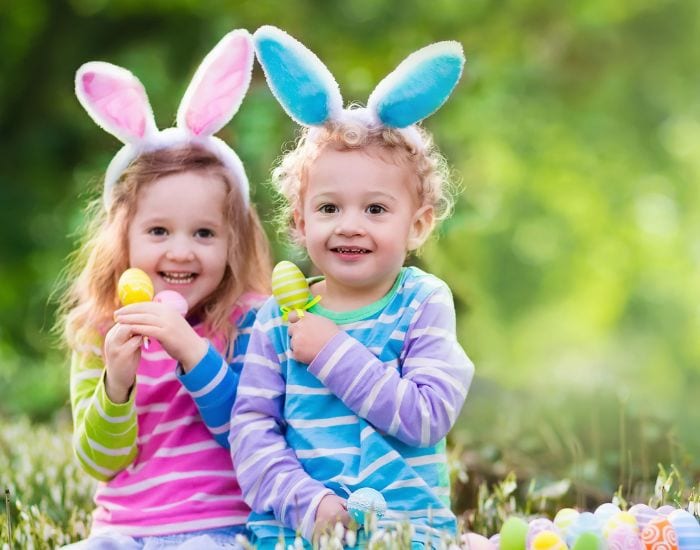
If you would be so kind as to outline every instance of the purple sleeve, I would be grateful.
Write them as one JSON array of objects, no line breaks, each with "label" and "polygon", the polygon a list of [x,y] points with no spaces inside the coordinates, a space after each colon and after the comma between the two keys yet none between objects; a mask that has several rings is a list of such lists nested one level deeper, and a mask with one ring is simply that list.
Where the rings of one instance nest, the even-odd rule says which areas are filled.
[{"label": "purple sleeve", "polygon": [[473,374],[474,367],[457,341],[455,333],[455,314],[451,293],[446,286],[432,293],[418,308],[407,330],[399,366],[383,363],[361,343],[344,332],[338,334],[327,343],[308,368],[316,376],[355,413],[383,431],[409,445],[423,447],[433,445],[445,437],[455,422],[464,402]]},{"label": "purple sleeve", "polygon": [[[285,381],[281,374],[278,356],[266,333],[256,324],[252,333],[239,385],[237,398],[232,412],[230,436],[231,451],[238,481],[242,490],[245,501],[255,511],[261,513],[271,511],[279,521],[294,530],[300,529],[304,537],[311,540],[318,503],[327,494],[332,494],[331,490],[309,476],[299,462],[294,452],[287,444],[284,434],[283,410],[284,406]],[[267,322],[274,323],[276,318]]]}]

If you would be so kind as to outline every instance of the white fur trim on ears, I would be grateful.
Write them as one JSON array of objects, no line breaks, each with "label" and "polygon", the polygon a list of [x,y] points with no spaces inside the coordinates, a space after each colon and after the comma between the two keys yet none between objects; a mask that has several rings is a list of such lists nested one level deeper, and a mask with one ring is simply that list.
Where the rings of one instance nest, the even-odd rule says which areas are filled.
[{"label": "white fur trim on ears", "polygon": [[[238,29],[227,33],[207,55],[198,68],[181,101],[177,115],[177,126],[199,136],[214,134],[230,121],[238,110],[245,96],[250,84],[254,60],[254,50],[251,33],[244,29]],[[212,116],[208,131],[200,134],[189,127],[187,117],[196,107],[196,103],[203,99],[208,102],[210,111],[212,105],[224,105],[224,109]],[[227,55],[236,54],[239,65],[225,67],[232,72],[222,75],[221,67],[217,67]],[[228,97],[221,97],[224,92],[228,92]],[[212,83],[220,89],[213,89]],[[210,90],[205,86],[210,83]],[[231,48],[237,48],[233,53]],[[241,43],[245,49],[241,50]]]},{"label": "white fur trim on ears", "polygon": [[121,67],[105,62],[94,61],[83,64],[76,73],[75,82],[75,93],[80,103],[97,125],[124,143],[137,143],[148,139],[157,132],[152,109],[142,83],[129,71]]}]

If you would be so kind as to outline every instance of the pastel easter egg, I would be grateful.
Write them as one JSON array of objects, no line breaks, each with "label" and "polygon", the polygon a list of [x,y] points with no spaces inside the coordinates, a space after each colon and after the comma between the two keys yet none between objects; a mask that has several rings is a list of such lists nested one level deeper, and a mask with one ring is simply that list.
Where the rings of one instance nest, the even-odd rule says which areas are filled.
[{"label": "pastel easter egg", "polygon": [[584,532],[577,538],[575,543],[572,548],[572,550],[603,550],[603,541],[599,536],[592,532]]},{"label": "pastel easter egg", "polygon": [[619,507],[611,503],[603,503],[594,511],[594,515],[599,519],[600,523],[604,526],[610,518],[621,511]]},{"label": "pastel easter egg", "polygon": [[677,509],[670,513],[667,517],[676,533],[680,550],[700,550],[700,526],[694,515],[682,509]]},{"label": "pastel easter egg", "polygon": [[560,536],[560,533],[552,521],[547,518],[536,518],[529,523],[526,539],[526,548],[531,549],[534,538],[542,531],[546,531],[553,532]]},{"label": "pastel easter egg", "polygon": [[558,511],[554,518],[553,522],[556,527],[561,531],[565,537],[569,528],[573,523],[579,515],[578,511],[572,508],[563,508]]},{"label": "pastel easter egg", "polygon": [[464,550],[496,550],[496,548],[489,539],[481,535],[470,532],[462,534],[460,538],[461,542],[461,548]]},{"label": "pastel easter egg", "polygon": [[500,531],[500,550],[525,550],[526,546],[526,539],[528,531],[528,525],[523,519],[513,516],[504,521]]},{"label": "pastel easter egg", "polygon": [[156,294],[153,300],[160,303],[166,304],[174,309],[183,316],[187,315],[188,308],[188,304],[185,298],[178,292],[171,290],[163,290]]},{"label": "pastel easter egg", "polygon": [[532,540],[530,548],[533,550],[567,550],[567,547],[564,541],[557,533],[547,530],[543,530],[536,534]]},{"label": "pastel easter egg", "polygon": [[603,534],[605,538],[608,538],[613,531],[622,525],[626,525],[633,529],[636,535],[639,531],[637,522],[635,518],[631,513],[624,511],[620,511],[609,518],[603,528]]},{"label": "pastel easter egg", "polygon": [[489,541],[492,543],[496,550],[500,550],[500,533],[496,533],[489,538]]},{"label": "pastel easter egg", "polygon": [[641,540],[646,550],[679,550],[677,536],[670,522],[666,517],[661,516],[651,520],[641,532]]},{"label": "pastel easter egg", "polygon": [[152,282],[150,278],[145,272],[138,268],[130,268],[123,272],[119,279],[117,287],[118,296],[120,301],[123,305],[129,305],[135,303],[149,301],[153,298],[154,290]]},{"label": "pastel easter egg", "polygon": [[667,516],[671,513],[677,509],[674,506],[670,505],[662,505],[664,506],[660,506],[657,510],[658,514],[662,515],[663,516]]},{"label": "pastel easter egg", "polygon": [[368,487],[364,487],[353,492],[349,497],[347,501],[347,510],[351,517],[359,524],[364,524],[365,520],[365,515],[372,512],[376,514],[377,518],[381,518],[386,513],[387,507],[386,501],[380,492],[374,489]]},{"label": "pastel easter egg", "polygon": [[645,504],[636,504],[629,508],[629,513],[631,513],[635,518],[638,524],[640,531],[649,523],[649,521],[659,516],[658,512],[649,506]]},{"label": "pastel easter egg", "polygon": [[274,268],[272,274],[272,292],[280,307],[291,309],[302,309],[308,302],[311,296],[308,283],[302,272],[294,263],[287,261],[280,261]]},{"label": "pastel easter egg", "polygon": [[567,531],[566,541],[570,548],[583,533],[593,533],[600,539],[602,539],[602,533],[600,520],[593,514],[589,512],[582,512],[574,521]]},{"label": "pastel easter egg", "polygon": [[644,550],[639,535],[636,525],[634,527],[628,524],[622,523],[611,531],[607,538],[608,550]]}]

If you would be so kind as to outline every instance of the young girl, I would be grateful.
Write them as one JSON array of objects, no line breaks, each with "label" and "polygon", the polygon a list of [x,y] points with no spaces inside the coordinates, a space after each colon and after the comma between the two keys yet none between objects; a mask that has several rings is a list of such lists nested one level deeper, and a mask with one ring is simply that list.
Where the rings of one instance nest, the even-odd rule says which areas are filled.
[{"label": "young girl", "polygon": [[[230,413],[253,320],[267,290],[270,269],[267,243],[248,194],[248,181],[239,158],[224,142],[212,136],[232,118],[248,89],[254,56],[252,38],[246,30],[229,32],[203,61],[179,106],[177,127],[158,132],[143,86],[129,71],[106,63],[89,62],[76,73],[76,92],[82,105],[99,125],[126,143],[107,169],[103,198],[86,233],[87,241],[74,260],[71,272],[75,277],[63,300],[64,337],[72,351],[71,386],[75,454],[84,470],[99,480],[91,536],[75,548],[214,548],[235,546],[235,535],[244,529],[249,510],[243,501],[227,447]],[[175,290],[187,300],[187,317],[165,303],[147,302],[120,307],[117,290],[119,275],[129,267],[140,268],[151,278],[155,291]]]},{"label": "young girl", "polygon": [[343,109],[337,83],[315,55],[279,29],[264,26],[255,33],[256,52],[273,92],[290,116],[306,127],[296,149],[288,153],[272,177],[289,203],[294,236],[324,277],[311,286],[311,294],[323,297],[303,318],[291,312],[287,325],[274,298],[260,310],[253,330],[231,422],[231,447],[244,497],[253,510],[249,524],[259,548],[272,548],[282,533],[286,546],[299,531],[308,544],[324,525],[340,520],[347,525],[346,497],[356,489],[369,487],[381,492],[389,508],[377,525],[381,530],[406,519],[413,528],[413,543],[417,548],[445,533],[456,537],[456,519],[450,509],[445,437],[457,419],[471,381],[473,366],[456,340],[454,307],[450,291],[442,281],[418,269],[402,267],[407,254],[420,247],[449,206],[441,160],[427,134],[414,123],[436,110],[447,98],[459,79],[464,61],[458,43],[434,44],[412,55],[376,88],[366,108]]}]

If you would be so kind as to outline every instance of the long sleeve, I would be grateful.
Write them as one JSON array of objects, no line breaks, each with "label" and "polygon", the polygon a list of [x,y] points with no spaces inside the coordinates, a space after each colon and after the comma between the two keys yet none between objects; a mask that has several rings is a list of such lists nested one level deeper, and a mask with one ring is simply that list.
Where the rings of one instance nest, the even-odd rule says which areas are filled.
[{"label": "long sleeve", "polygon": [[[237,399],[232,414],[230,439],[233,459],[238,478],[246,503],[255,511],[260,513],[272,511],[275,517],[292,529],[300,529],[304,537],[311,540],[316,510],[321,499],[332,491],[308,475],[299,462],[294,451],[288,446],[284,433],[283,413],[285,394],[285,382],[282,376],[277,352],[258,321],[254,327],[239,386]],[[267,323],[273,323],[280,320],[276,318]]]},{"label": "long sleeve", "polygon": [[176,372],[178,378],[193,399],[205,424],[217,442],[225,448],[229,448],[229,436],[231,412],[235,401],[244,358],[257,312],[257,308],[249,308],[237,324],[237,333],[233,348],[234,354],[229,364],[210,342],[207,352],[200,362],[186,374],[179,364]]},{"label": "long sleeve", "polygon": [[72,356],[70,381],[72,410],[74,425],[73,445],[75,453],[83,469],[94,478],[105,481],[110,479],[133,462],[137,453],[136,441],[137,435],[137,423],[133,389],[127,402],[122,404],[115,404],[107,396],[104,380],[105,367],[99,353],[99,346],[94,348],[74,352]]},{"label": "long sleeve", "polygon": [[205,424],[217,442],[228,449],[229,442],[230,413],[235,400],[240,372],[240,364],[228,364],[210,342],[207,352],[202,360],[188,373],[184,373],[180,365],[177,369],[177,376],[194,401]]},{"label": "long sleeve", "polygon": [[444,438],[455,422],[464,402],[473,374],[474,367],[456,340],[454,304],[449,289],[443,285],[428,296],[416,311],[406,334],[392,334],[392,338],[406,341],[397,368],[395,364],[385,364],[360,342],[342,331],[327,343],[308,368],[326,387],[343,401],[347,407],[382,431],[409,445],[423,447],[432,445]]}]

